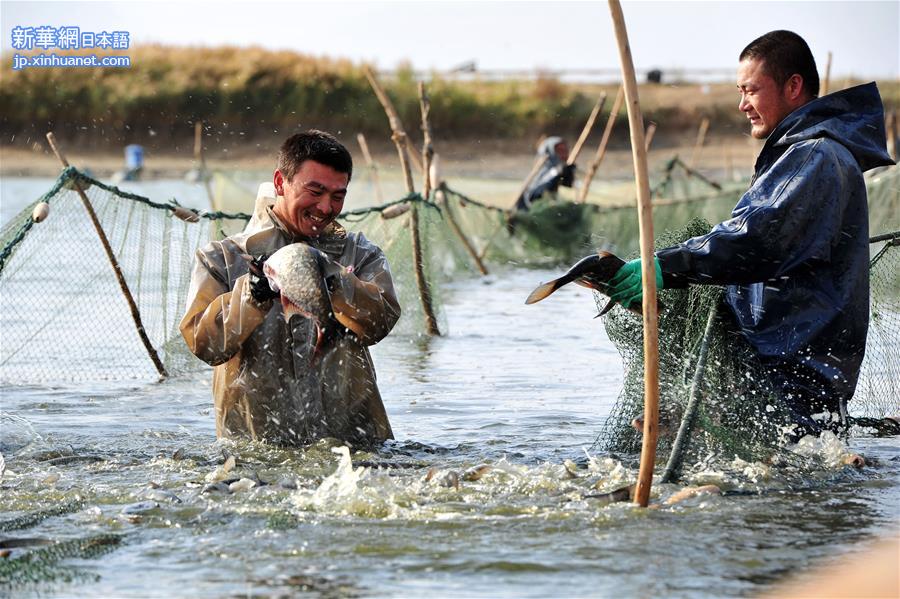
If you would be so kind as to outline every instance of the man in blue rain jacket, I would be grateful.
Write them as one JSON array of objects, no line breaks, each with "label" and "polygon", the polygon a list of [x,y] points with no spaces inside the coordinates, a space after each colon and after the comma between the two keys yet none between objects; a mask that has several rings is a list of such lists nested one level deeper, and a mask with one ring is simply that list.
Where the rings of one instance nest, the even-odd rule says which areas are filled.
[{"label": "man in blue rain jacket", "polygon": [[556,193],[560,185],[572,187],[574,180],[575,164],[568,164],[569,152],[567,144],[561,137],[551,136],[543,140],[539,146],[536,157],[544,160],[538,171],[518,199],[516,205],[516,210],[521,211],[529,210],[532,204],[546,194],[551,195]]},{"label": "man in blue rain jacket", "polygon": [[[739,107],[750,120],[752,137],[766,141],[756,163],[751,186],[734,208],[731,218],[715,226],[710,233],[656,252],[657,287],[678,288],[693,284],[726,284],[726,301],[741,332],[756,351],[774,387],[789,408],[799,435],[820,432],[824,426],[835,428],[846,422],[846,404],[853,396],[865,348],[869,316],[869,266],[867,194],[862,173],[875,167],[893,164],[886,151],[883,105],[874,82],[818,98],[819,81],[814,60],[805,40],[789,31],[773,31],[750,43],[739,56],[738,85],[741,96]],[[612,297],[627,306],[641,301],[639,260],[625,264],[612,280]]]}]

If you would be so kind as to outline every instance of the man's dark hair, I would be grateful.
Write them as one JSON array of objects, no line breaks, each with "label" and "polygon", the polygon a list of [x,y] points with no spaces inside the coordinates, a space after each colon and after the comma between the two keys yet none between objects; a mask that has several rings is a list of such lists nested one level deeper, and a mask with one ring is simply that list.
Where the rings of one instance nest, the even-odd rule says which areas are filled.
[{"label": "man's dark hair", "polygon": [[796,33],[785,30],[777,30],[765,34],[748,44],[740,54],[739,61],[747,59],[757,59],[762,61],[766,72],[779,86],[783,86],[793,74],[798,74],[802,77],[804,89],[812,98],[817,97],[819,92],[819,78],[814,58],[806,42]]},{"label": "man's dark hair", "polygon": [[288,138],[281,146],[277,160],[277,168],[288,181],[292,180],[296,172],[305,160],[312,160],[332,168],[338,172],[348,174],[348,182],[352,174],[352,158],[346,147],[330,134],[319,130],[312,129],[305,132],[296,134]]}]

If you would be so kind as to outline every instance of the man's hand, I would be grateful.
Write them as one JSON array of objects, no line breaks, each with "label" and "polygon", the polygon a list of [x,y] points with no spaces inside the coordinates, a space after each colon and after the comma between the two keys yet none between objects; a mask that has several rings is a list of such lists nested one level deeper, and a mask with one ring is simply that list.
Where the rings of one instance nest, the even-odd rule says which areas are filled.
[{"label": "man's hand", "polygon": [[[338,262],[332,260],[322,251],[309,246],[315,256],[326,287],[329,293],[334,292],[338,282],[339,273],[345,270]],[[351,266],[346,272],[353,272]]]},{"label": "man's hand", "polygon": [[268,256],[260,255],[249,261],[249,283],[250,293],[254,300],[260,304],[265,303],[278,297],[279,293],[272,290],[266,277],[263,271],[263,264]]},{"label": "man's hand", "polygon": [[[628,308],[642,303],[642,275],[641,258],[626,262],[610,280],[608,288],[610,299],[619,303]],[[654,256],[657,289],[663,289],[663,281],[661,267],[658,259]]]}]

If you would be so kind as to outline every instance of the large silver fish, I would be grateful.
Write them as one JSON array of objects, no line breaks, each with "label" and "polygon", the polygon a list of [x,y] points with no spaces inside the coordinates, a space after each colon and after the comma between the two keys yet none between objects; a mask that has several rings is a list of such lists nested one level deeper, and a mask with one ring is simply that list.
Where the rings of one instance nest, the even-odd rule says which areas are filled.
[{"label": "large silver fish", "polygon": [[285,321],[289,323],[294,316],[299,316],[310,321],[315,330],[313,349],[310,360],[315,360],[322,347],[323,342],[333,327],[332,308],[323,277],[320,262],[323,258],[318,251],[303,243],[296,243],[281,248],[266,260],[263,266],[263,271],[272,289],[279,292]]},{"label": "large silver fish", "polygon": [[327,435],[328,427],[325,420],[323,368],[325,355],[337,326],[324,280],[321,262],[326,259],[318,251],[303,243],[295,243],[279,249],[264,262],[263,271],[272,289],[279,292],[285,325],[284,332],[290,339],[282,348],[289,354],[274,358],[286,367],[285,376],[280,379],[263,410],[267,412],[266,420],[272,423],[270,437],[291,444],[302,444],[312,442]]}]

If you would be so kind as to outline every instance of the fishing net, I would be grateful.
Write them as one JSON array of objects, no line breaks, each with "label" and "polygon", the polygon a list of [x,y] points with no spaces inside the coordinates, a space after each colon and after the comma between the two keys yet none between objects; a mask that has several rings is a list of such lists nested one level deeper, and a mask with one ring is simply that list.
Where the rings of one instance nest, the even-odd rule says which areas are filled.
[{"label": "fishing net", "polygon": [[[213,212],[187,212],[198,221],[189,223],[175,216],[186,212],[174,202],[158,203],[104,184],[71,168],[64,170],[52,189],[0,229],[0,382],[18,384],[71,381],[141,379],[157,376],[157,370],[140,338],[130,308],[72,182],[82,181],[133,297],[148,343],[170,376],[205,366],[187,350],[177,326],[183,314],[195,251],[212,239],[236,232],[244,226],[254,202],[252,178],[214,172],[211,178]],[[548,199],[537,202],[529,212],[516,214],[511,224],[506,210],[480,202],[444,184],[426,200],[416,193],[385,204],[346,211],[338,218],[350,231],[360,231],[384,250],[393,273],[403,313],[393,335],[425,335],[427,310],[433,314],[441,334],[451,329],[442,309],[442,288],[449,282],[497,267],[560,264],[604,247],[624,256],[637,250],[638,234],[633,202],[603,206]],[[655,184],[654,219],[657,230],[680,228],[698,215],[713,223],[727,217],[740,193],[740,185],[717,185],[671,160]],[[881,222],[897,220],[897,176],[890,172],[870,182],[870,196],[884,196]],[[410,207],[415,205],[420,233],[421,279],[417,280]],[[51,212],[45,222],[33,223],[32,208],[40,201],[48,202]],[[886,277],[895,276],[896,268],[885,258]],[[362,180],[358,191],[373,192]]]},{"label": "fishing net", "polygon": [[[685,290],[660,290],[660,300],[665,307],[659,316],[660,376],[660,457],[720,455],[755,459],[768,454],[789,421],[787,409],[772,390],[762,368],[743,336],[737,330],[723,300],[723,288],[713,286],[692,286]],[[900,232],[872,237],[870,266],[871,314],[866,352],[857,389],[849,408],[852,417],[877,419],[896,414],[900,408],[900,365],[896,358],[900,350]],[[606,330],[624,359],[625,377],[623,388],[595,442],[594,450],[633,453],[640,450],[641,436],[633,421],[643,415],[643,331],[640,317],[617,307],[605,317]],[[895,221],[900,190],[896,169],[868,181],[872,221],[880,226]],[[656,241],[657,247],[667,247],[709,231],[710,223],[698,218],[680,230],[663,233]],[[683,442],[675,443],[679,429],[684,429]],[[598,308],[607,299],[597,294]]]},{"label": "fishing net", "polygon": [[[114,380],[151,378],[158,375],[149,349],[142,343],[132,312],[74,184],[77,180],[87,194],[136,305],[138,316],[150,346],[169,376],[204,367],[188,350],[178,329],[184,310],[195,251],[213,239],[241,230],[249,217],[246,213],[188,212],[173,202],[162,204],[102,183],[71,168],[64,170],[52,189],[19,213],[0,230],[0,328],[4,334],[0,351],[0,382],[16,384]],[[447,333],[439,286],[463,274],[477,272],[475,259],[465,250],[460,227],[452,228],[442,206],[412,193],[396,202],[343,213],[339,219],[350,231],[360,231],[385,250],[393,272],[403,314],[394,334],[423,334],[425,330],[424,305],[416,278],[409,208],[415,205],[419,224],[423,283],[440,331]],[[220,196],[219,206],[252,206],[254,200],[247,186],[216,175],[212,181]],[[40,201],[50,206],[49,218],[39,223],[33,222],[32,211]],[[192,218],[195,222],[183,221],[176,213]]]},{"label": "fishing net", "polygon": [[[480,250],[480,254],[493,263],[531,266],[556,265],[569,262],[599,249],[607,249],[619,254],[628,254],[638,250],[638,226],[633,199],[626,196],[616,202],[607,197],[597,199],[611,200],[605,204],[572,202],[551,197],[534,202],[528,211],[514,213],[508,217],[507,211],[481,203],[456,190],[445,186],[448,207],[455,212],[463,230]],[[742,192],[741,184],[718,185],[690,172],[676,169],[665,173],[655,188],[658,192],[654,202],[654,223],[659,230],[682,227],[698,216],[716,222],[727,217]]]},{"label": "fishing net", "polygon": [[[691,286],[686,289],[662,289],[659,295],[663,308],[659,316],[660,456],[670,451],[680,423],[685,416],[692,418],[691,450],[698,453],[710,452],[740,455],[746,459],[755,458],[758,451],[771,445],[786,420],[784,407],[766,385],[766,378],[751,349],[729,320],[723,300],[723,288],[716,286]],[[641,317],[617,307],[605,317],[606,331],[622,355],[625,372],[623,388],[594,445],[598,450],[631,453],[640,451],[641,435],[633,421],[643,415],[643,331]],[[656,241],[657,247],[667,247],[708,232],[712,225],[702,219],[695,219],[682,229],[660,235]],[[692,416],[686,409],[692,396],[701,397]],[[698,364],[702,374],[694,385]],[[597,295],[598,306],[607,299]],[[701,350],[706,352],[706,360],[700,361]]]},{"label": "fishing net", "polygon": [[900,415],[900,324],[900,246],[900,231],[891,234],[875,237],[875,242],[870,245],[874,253],[870,263],[870,321],[865,355],[853,401],[849,407],[851,416],[878,418]]},{"label": "fishing net", "polygon": [[[7,383],[137,379],[157,376],[157,370],[141,340],[132,313],[98,236],[74,185],[77,180],[89,199],[133,297],[148,341],[170,375],[198,367],[199,362],[188,351],[177,327],[184,311],[194,252],[215,234],[211,222],[229,219],[227,215],[207,214],[192,224],[174,216],[184,210],[174,203],[160,204],[105,184],[67,167],[50,190],[0,229],[0,329],[3,335],[0,350],[0,381]],[[49,216],[39,224],[32,220],[32,210],[39,201],[49,204]]]}]

